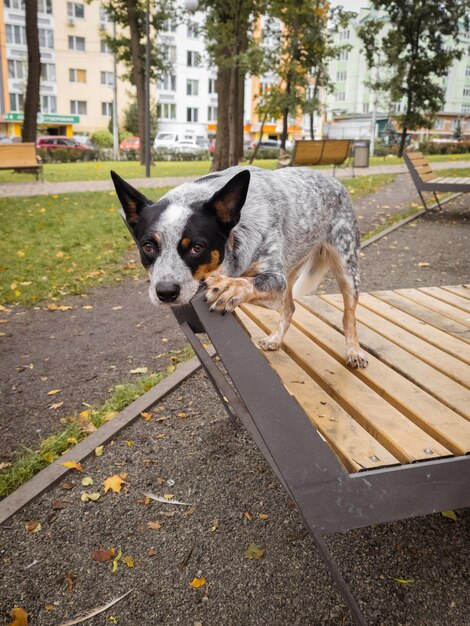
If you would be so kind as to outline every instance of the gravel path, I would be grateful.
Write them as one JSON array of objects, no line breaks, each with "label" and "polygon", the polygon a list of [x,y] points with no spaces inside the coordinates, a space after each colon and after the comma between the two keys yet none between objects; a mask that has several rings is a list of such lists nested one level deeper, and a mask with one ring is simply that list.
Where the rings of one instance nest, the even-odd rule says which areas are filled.
[{"label": "gravel path", "polygon": [[[350,626],[351,619],[287,496],[244,431],[232,428],[204,375],[200,372],[155,408],[156,418],[136,421],[105,448],[105,455],[85,461],[85,474],[94,478],[94,487],[84,488],[76,471],[66,480],[75,486],[66,491],[61,484],[25,508],[0,528],[0,561],[3,565],[0,586],[0,615],[6,623],[9,609],[19,605],[31,614],[31,625],[57,625],[132,589],[133,593],[89,624],[109,624],[112,616],[120,626],[147,624],[198,626],[243,625]],[[9,408],[2,420],[13,443],[34,442],[36,427],[47,431],[63,412],[45,408],[49,401],[45,391],[59,387],[68,413],[85,402],[100,401],[112,384],[132,376],[128,371],[137,366],[160,367],[154,356],[182,344],[184,339],[170,316],[160,316],[147,302],[145,280],[117,287],[98,290],[86,299],[72,299],[74,311],[60,312],[12,310],[4,343],[7,358],[2,360],[2,374],[8,382],[1,403]],[[467,625],[470,605],[470,511],[459,511],[457,522],[437,515],[336,535],[328,542],[372,626],[441,626],[446,623]],[[447,206],[443,214],[430,214],[365,249],[362,261],[363,290],[470,283],[470,202],[465,195]],[[120,472],[128,473],[122,493],[102,495],[98,503],[80,501],[81,491],[101,491],[103,479]],[[136,560],[132,569],[121,560],[115,573],[110,564],[93,561],[92,550],[114,548]],[[160,494],[173,493],[177,499],[192,503],[191,507],[141,503],[144,491]],[[261,560],[247,560],[244,552],[253,541],[266,552]],[[42,527],[38,533],[27,532],[25,523],[39,519]],[[189,586],[194,577],[207,579],[199,590]],[[148,528],[148,522],[160,522],[161,529]],[[83,303],[92,303],[93,309],[81,309]],[[430,263],[430,267],[418,267],[422,260]],[[35,367],[15,370],[32,362]]]}]

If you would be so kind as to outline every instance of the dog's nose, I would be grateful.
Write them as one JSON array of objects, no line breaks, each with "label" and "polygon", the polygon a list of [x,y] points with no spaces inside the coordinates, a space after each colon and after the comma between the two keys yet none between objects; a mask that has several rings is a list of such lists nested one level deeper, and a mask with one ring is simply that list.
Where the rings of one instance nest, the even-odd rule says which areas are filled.
[{"label": "dog's nose", "polygon": [[156,290],[157,296],[161,302],[171,302],[175,301],[178,297],[180,293],[180,287],[178,284],[169,282],[159,282],[156,286]]}]

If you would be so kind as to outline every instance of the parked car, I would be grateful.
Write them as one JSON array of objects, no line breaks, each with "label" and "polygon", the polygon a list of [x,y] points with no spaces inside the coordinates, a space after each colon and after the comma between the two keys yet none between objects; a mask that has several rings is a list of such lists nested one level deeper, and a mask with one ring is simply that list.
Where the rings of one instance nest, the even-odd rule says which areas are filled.
[{"label": "parked car", "polygon": [[77,134],[72,137],[82,145],[89,147],[91,149],[96,149],[96,146],[88,135],[83,135]]},{"label": "parked car", "polygon": [[178,133],[172,132],[160,131],[156,136],[154,142],[154,149],[166,149],[170,150],[174,149],[175,143],[179,142],[179,137]]},{"label": "parked car", "polygon": [[[281,141],[268,139],[269,140],[262,140],[260,143],[260,148],[266,147],[273,148],[279,148],[280,146],[280,142]],[[251,147],[253,149],[255,149],[257,145],[257,140],[256,140],[252,142]]]},{"label": "parked car", "polygon": [[200,149],[205,150],[209,150],[209,141],[207,137],[201,136],[196,136],[196,140],[195,138],[196,143]]},{"label": "parked car", "polygon": [[140,138],[137,136],[131,136],[124,139],[120,142],[120,149],[125,152],[126,152],[132,149],[132,150],[139,151],[140,149]]},{"label": "parked car", "polygon": [[81,150],[87,150],[91,149],[91,147],[80,143],[74,138],[63,136],[44,136],[42,137],[38,137],[36,143],[36,148],[51,149]]},{"label": "parked car", "polygon": [[186,140],[176,141],[173,145],[172,150],[185,153],[192,154],[196,154],[205,149],[200,147],[195,140],[190,140],[184,139]]},{"label": "parked car", "polygon": [[215,149],[216,140],[214,139],[211,140],[209,147],[209,153],[212,157],[214,155]]}]

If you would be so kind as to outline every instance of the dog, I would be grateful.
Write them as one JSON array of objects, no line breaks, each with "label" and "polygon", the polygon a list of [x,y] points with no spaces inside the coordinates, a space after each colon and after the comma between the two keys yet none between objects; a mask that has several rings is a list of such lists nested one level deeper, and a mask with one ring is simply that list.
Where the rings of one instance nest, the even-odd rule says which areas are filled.
[{"label": "dog", "polygon": [[347,190],[334,178],[307,168],[287,168],[271,171],[255,167],[236,166],[223,171],[212,173],[173,189],[156,202],[151,201],[113,171],[111,175],[129,227],[139,248],[142,263],[149,272],[150,280],[149,292],[152,303],[176,305],[188,303],[202,285],[206,288],[205,297],[211,309],[222,313],[231,312],[240,304],[249,302],[278,309],[280,313],[279,323],[273,333],[260,342],[262,350],[277,350],[281,344],[294,313],[294,297],[316,289],[328,269],[332,271],[344,299],[343,325],[346,343],[346,358],[348,365],[354,368],[367,367],[367,357],[360,347],[357,336],[355,314],[359,290],[358,260],[360,247],[360,236],[351,200]]}]

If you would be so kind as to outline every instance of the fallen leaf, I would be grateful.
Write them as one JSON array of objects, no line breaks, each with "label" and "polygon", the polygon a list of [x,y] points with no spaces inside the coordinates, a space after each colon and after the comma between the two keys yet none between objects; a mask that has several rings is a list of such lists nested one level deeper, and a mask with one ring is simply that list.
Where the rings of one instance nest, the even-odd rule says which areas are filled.
[{"label": "fallen leaf", "polygon": [[187,413],[183,411],[182,411],[178,413],[177,412],[177,416],[181,418],[185,418],[188,417]]},{"label": "fallen leaf", "polygon": [[260,518],[258,519],[265,520],[269,519],[269,515],[260,513],[258,517]]},{"label": "fallen leaf", "polygon": [[431,264],[428,262],[419,262],[418,265],[418,267],[430,267]]},{"label": "fallen leaf", "polygon": [[153,416],[151,413],[145,412],[141,412],[140,414],[144,419],[148,421],[152,420]]},{"label": "fallen leaf", "polygon": [[27,522],[26,521],[25,527],[27,531],[32,533],[36,533],[40,531],[42,527],[40,521],[38,520],[31,520]]},{"label": "fallen leaf", "polygon": [[110,490],[116,493],[120,492],[123,484],[128,484],[124,480],[125,477],[127,477],[127,474],[122,473],[118,474],[112,476],[108,478],[103,482],[105,494]]},{"label": "fallen leaf", "polygon": [[47,309],[51,311],[65,311],[72,310],[73,307],[72,306],[62,305],[58,305],[54,303],[52,303],[47,305]]},{"label": "fallen leaf", "polygon": [[216,532],[219,528],[219,521],[218,519],[214,519],[212,523],[212,527],[211,525],[210,530],[212,532]]},{"label": "fallen leaf", "polygon": [[413,579],[405,579],[395,578],[394,581],[399,583],[402,584],[411,584],[415,582]]},{"label": "fallen leaf", "polygon": [[69,482],[66,482],[62,484],[62,489],[66,490],[70,490],[71,489],[75,486],[74,484]]},{"label": "fallen leaf", "polygon": [[82,306],[82,309],[86,310],[90,310],[93,309],[93,306],[89,305],[84,305],[86,306]]},{"label": "fallen leaf", "polygon": [[134,558],[131,556],[123,556],[121,560],[122,560],[122,562],[126,564],[129,568],[133,568],[135,564]]},{"label": "fallen leaf", "polygon": [[66,504],[64,501],[60,500],[54,500],[52,503],[52,509],[57,510],[59,510],[65,508]]},{"label": "fallen leaf", "polygon": [[129,371],[132,374],[144,374],[148,372],[148,368],[146,367],[139,367]]},{"label": "fallen leaf", "polygon": [[148,528],[158,530],[161,528],[161,524],[157,521],[153,521],[155,522],[148,522],[147,524]]},{"label": "fallen leaf", "polygon": [[458,519],[456,513],[452,510],[449,510],[441,512],[441,515],[454,521],[458,521]]},{"label": "fallen leaf", "polygon": [[61,392],[61,389],[54,389],[50,391],[46,394],[50,396],[55,395]]},{"label": "fallen leaf", "polygon": [[115,548],[111,548],[109,549],[102,549],[94,551],[91,554],[93,560],[100,562],[107,562],[112,560],[114,556],[115,552]]},{"label": "fallen leaf", "polygon": [[128,440],[129,441],[126,441],[127,446],[130,447],[133,445],[133,442]]},{"label": "fallen leaf", "polygon": [[257,560],[261,559],[264,555],[266,550],[262,548],[255,543],[251,543],[245,552],[245,557],[250,560]]},{"label": "fallen leaf", "polygon": [[81,464],[81,463],[73,461],[68,461],[62,463],[63,466],[68,468],[71,469],[75,469],[78,471],[83,472],[84,470]]},{"label": "fallen leaf", "polygon": [[104,447],[104,445],[100,445],[102,446],[98,446],[95,450],[95,456],[99,457],[103,455]]},{"label": "fallen leaf", "polygon": [[68,590],[69,592],[73,592],[74,588],[74,584],[76,577],[76,575],[72,572],[67,572],[65,575],[65,580],[67,584]]},{"label": "fallen leaf", "polygon": [[147,553],[148,558],[149,557],[153,557],[157,555],[157,551],[153,548],[150,548]]},{"label": "fallen leaf", "polygon": [[51,604],[46,604],[44,607],[44,609],[48,611],[52,611],[56,609],[55,605]]},{"label": "fallen leaf", "polygon": [[174,498],[174,494],[168,493],[167,493],[162,496],[166,499],[164,500],[172,500]]},{"label": "fallen leaf", "polygon": [[17,256],[22,257],[26,256],[25,255],[25,252],[22,250],[18,250],[17,252]]},{"label": "fallen leaf", "polygon": [[104,416],[104,421],[107,422],[111,420],[117,415],[118,415],[118,412],[110,412]]},{"label": "fallen leaf", "polygon": [[93,485],[93,481],[92,477],[88,476],[86,476],[81,480],[81,484],[84,486],[89,486]]},{"label": "fallen leaf", "polygon": [[0,470],[2,470],[7,468],[12,465],[10,464],[12,463],[7,462],[3,462],[1,463],[0,464]]},{"label": "fallen leaf", "polygon": [[45,452],[42,456],[43,460],[44,460],[48,463],[50,463],[54,462],[57,457],[55,453],[51,452]]},{"label": "fallen leaf", "polygon": [[63,404],[65,402],[61,401],[63,402],[55,403],[51,404],[49,407],[49,408],[54,410],[60,408]]},{"label": "fallen leaf", "polygon": [[204,578],[193,578],[193,579],[190,583],[191,586],[195,589],[197,589],[201,587],[206,583],[206,579]]},{"label": "fallen leaf", "polygon": [[82,492],[81,495],[81,501],[85,502],[92,501],[97,501],[100,497],[101,494],[98,492],[86,493],[88,492]]},{"label": "fallen leaf", "polygon": [[78,443],[78,439],[74,437],[68,437],[67,439],[67,443],[74,444],[74,445]]},{"label": "fallen leaf", "polygon": [[118,563],[122,556],[122,550],[121,552],[120,548],[116,556],[113,560],[112,570],[113,574],[117,569],[118,567]]},{"label": "fallen leaf", "polygon": [[251,521],[252,517],[250,513],[249,512],[245,512],[244,514],[244,518],[245,517],[247,521]]},{"label": "fallen leaf", "polygon": [[120,310],[124,307],[120,306],[114,306],[116,307],[112,307],[113,312],[114,311]]},{"label": "fallen leaf", "polygon": [[21,608],[15,607],[10,612],[10,616],[14,619],[10,626],[28,626],[29,622],[28,621],[28,613]]}]

